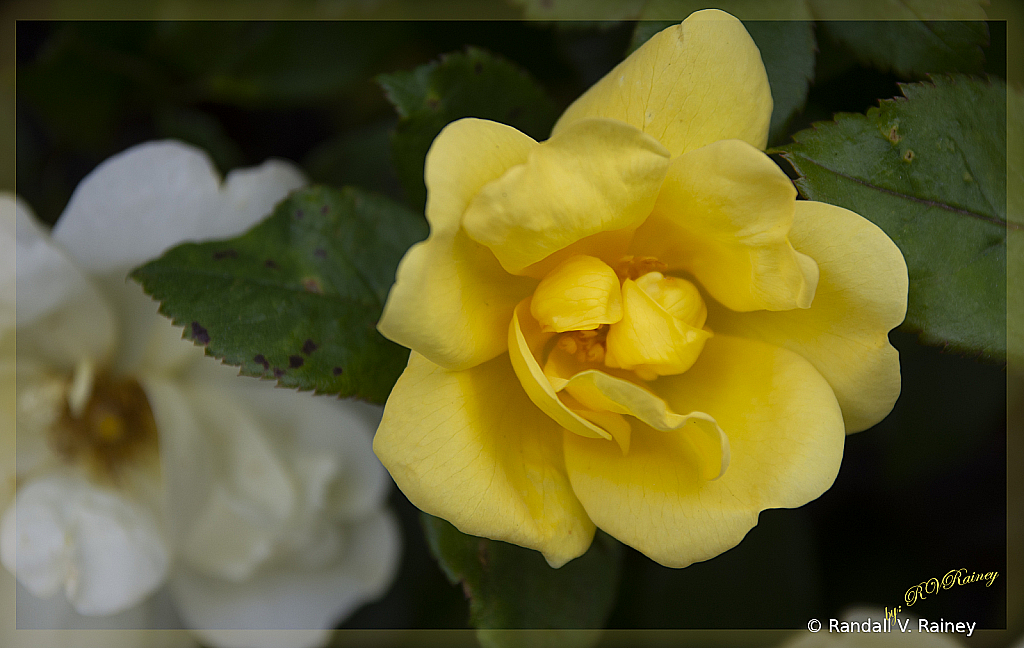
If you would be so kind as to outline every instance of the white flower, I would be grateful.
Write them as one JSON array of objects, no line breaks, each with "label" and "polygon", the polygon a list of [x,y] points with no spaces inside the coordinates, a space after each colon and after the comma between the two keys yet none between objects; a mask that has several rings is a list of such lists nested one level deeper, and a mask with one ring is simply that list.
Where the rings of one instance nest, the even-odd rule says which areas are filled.
[{"label": "white flower", "polygon": [[[69,605],[75,616],[129,615],[142,604],[152,608],[168,593],[175,612],[209,644],[228,647],[267,640],[301,646],[324,643],[329,629],[359,605],[382,594],[394,576],[399,552],[397,524],[384,505],[389,481],[369,446],[381,409],[362,403],[292,393],[248,377],[207,357],[156,311],[156,305],[125,274],[178,242],[235,236],[250,228],[305,179],[291,164],[277,161],[230,173],[222,185],[206,155],[178,142],[157,142],[137,146],[104,162],[79,185],[50,236],[38,225],[23,201],[0,196],[0,442],[4,442],[0,504],[7,508],[0,526],[0,556],[24,589],[18,607]],[[224,632],[220,629],[303,629],[285,638]],[[77,624],[64,613],[54,627]],[[16,466],[12,458],[15,418],[17,433]]]}]

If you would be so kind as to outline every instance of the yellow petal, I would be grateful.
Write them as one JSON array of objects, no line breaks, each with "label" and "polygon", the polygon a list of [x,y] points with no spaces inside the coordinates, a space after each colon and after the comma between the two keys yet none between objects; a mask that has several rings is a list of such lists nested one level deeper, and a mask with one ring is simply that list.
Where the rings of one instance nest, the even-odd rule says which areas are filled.
[{"label": "yellow petal", "polygon": [[714,298],[733,311],[806,309],[813,299],[819,271],[813,259],[795,251],[787,237],[793,220],[796,191],[788,177],[765,154],[740,141],[727,139],[674,159],[653,214],[636,232],[632,245],[633,253],[655,256],[672,270],[684,270],[691,273]]},{"label": "yellow petal", "polygon": [[601,325],[617,322],[622,316],[622,300],[618,277],[612,269],[600,259],[583,255],[577,255],[566,260],[553,269],[538,285],[531,300],[530,311],[545,332],[562,332],[570,330],[593,330]]},{"label": "yellow petal", "polygon": [[703,478],[714,479],[724,473],[728,465],[729,457],[728,438],[712,417],[701,412],[694,412],[684,415],[672,411],[664,400],[639,385],[597,370],[588,370],[579,373],[566,382],[564,389],[578,402],[595,412],[607,412],[631,416],[653,429],[664,432],[679,430],[691,424],[704,433],[700,437],[710,443],[703,455],[706,459],[700,468]]},{"label": "yellow petal", "polygon": [[584,238],[606,232],[636,227],[650,213],[668,166],[668,153],[656,140],[623,123],[609,120],[592,119],[579,121],[531,150],[525,163],[511,168],[501,177],[482,187],[466,210],[463,226],[472,239],[491,249],[504,268],[511,273],[521,273],[529,266]]},{"label": "yellow petal", "polygon": [[600,426],[582,417],[560,399],[556,391],[540,366],[537,357],[554,334],[541,332],[540,325],[530,316],[528,300],[523,300],[515,310],[508,332],[508,346],[512,366],[525,393],[533,403],[559,425],[577,434],[591,438],[612,439],[612,434]]},{"label": "yellow petal", "polygon": [[797,201],[794,225],[790,236],[797,249],[815,258],[820,269],[820,277],[814,302],[809,309],[776,313],[734,313],[712,305],[712,318],[717,331],[758,339],[792,350],[809,360],[830,383],[842,408],[847,431],[856,432],[872,426],[888,414],[900,393],[901,383],[898,352],[889,344],[888,331],[902,323],[906,313],[908,285],[906,264],[898,248],[878,227],[856,214],[842,208],[818,202]]},{"label": "yellow petal", "polygon": [[666,433],[634,426],[629,455],[624,456],[608,444],[565,433],[565,460],[572,487],[592,520],[602,529],[665,566],[680,567],[716,556],[737,544],[755,523],[761,509],[800,506],[822,494],[834,481],[842,456],[844,440],[842,417],[830,386],[807,361],[792,352],[762,343],[717,335],[709,340],[698,362],[686,373],[659,379],[655,386],[674,411],[702,411],[713,417],[729,436],[729,468],[715,481],[700,476],[700,448],[691,439],[708,439],[682,430]]},{"label": "yellow petal", "polygon": [[703,327],[707,316],[706,306],[696,286],[689,281],[676,277],[666,277],[659,272],[649,272],[636,279],[636,285],[667,312],[675,318],[695,327]]},{"label": "yellow petal", "polygon": [[[710,333],[675,317],[634,281],[627,278],[622,287],[624,305],[622,320],[609,328],[605,361],[608,366],[633,370],[642,378],[652,380],[658,376],[685,372],[696,361]],[[676,300],[671,304],[675,310],[687,314],[690,309],[697,311],[692,317],[698,316],[702,310]],[[678,290],[665,297],[677,297]]]},{"label": "yellow petal", "polygon": [[653,37],[575,101],[560,118],[553,131],[555,136],[581,119],[600,117],[615,119],[628,123],[657,139],[675,156],[724,139],[740,139],[759,149],[766,145],[772,106],[771,92],[759,51],[740,22],[724,12],[709,10],[693,13],[682,24],[668,28]]},{"label": "yellow petal", "polygon": [[465,533],[505,541],[541,551],[549,563],[557,567],[587,551],[595,530],[570,488],[564,469],[559,426],[527,400],[505,355],[465,371],[449,372],[413,352],[385,407],[383,419],[374,439],[374,450],[405,495],[418,508],[445,519]]},{"label": "yellow petal", "polygon": [[385,337],[419,352],[436,364],[455,370],[468,368],[506,351],[508,325],[515,305],[537,285],[533,279],[508,275],[487,248],[469,239],[459,227],[463,212],[480,187],[500,176],[509,168],[525,161],[535,141],[510,127],[483,120],[465,119],[450,124],[438,136],[427,155],[425,171],[428,194],[426,212],[431,228],[430,238],[409,249],[399,266],[395,284],[390,291],[378,328]]}]

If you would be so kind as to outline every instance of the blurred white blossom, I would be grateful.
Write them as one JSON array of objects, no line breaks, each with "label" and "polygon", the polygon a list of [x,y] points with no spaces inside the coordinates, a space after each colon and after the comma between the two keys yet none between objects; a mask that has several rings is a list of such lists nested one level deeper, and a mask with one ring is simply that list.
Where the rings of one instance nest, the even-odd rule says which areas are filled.
[{"label": "blurred white blossom", "polygon": [[[382,595],[394,576],[399,555],[398,525],[384,504],[389,483],[369,444],[381,410],[364,403],[293,393],[248,377],[207,357],[157,312],[156,304],[125,276],[130,269],[181,242],[234,236],[248,230],[305,179],[292,165],[278,160],[230,173],[222,184],[206,154],[178,142],[155,142],[137,146],[104,162],[79,185],[51,234],[44,231],[22,200],[0,196],[0,442],[2,446],[0,557],[19,582],[18,626],[43,628],[188,626],[211,646],[311,646],[326,643],[329,629],[361,604]],[[147,646],[190,645],[183,633],[153,634]]]}]

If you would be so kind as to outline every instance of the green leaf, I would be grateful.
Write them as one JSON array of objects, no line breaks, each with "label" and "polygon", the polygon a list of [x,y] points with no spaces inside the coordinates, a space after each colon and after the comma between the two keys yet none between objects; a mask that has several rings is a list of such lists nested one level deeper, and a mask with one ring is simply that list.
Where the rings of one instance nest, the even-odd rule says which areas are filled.
[{"label": "green leaf", "polygon": [[[797,112],[802,110],[806,103],[809,83],[814,75],[816,46],[812,23],[808,21],[744,21],[745,27],[760,51],[769,81],[773,99],[773,109],[770,126],[769,142],[778,141]],[[644,20],[638,22],[635,28],[629,51],[633,51],[657,33],[679,21]]]},{"label": "green leaf", "polygon": [[505,60],[479,49],[470,47],[465,53],[452,53],[412,71],[380,75],[377,79],[400,116],[392,141],[395,163],[411,204],[419,208],[425,204],[426,191],[423,179],[424,162],[427,151],[437,134],[449,123],[464,117],[476,117],[497,121],[514,127],[535,139],[547,139],[557,115],[554,105],[539,85],[522,70]]},{"label": "green leaf", "polygon": [[906,328],[920,332],[925,342],[1000,359],[1006,355],[1006,89],[1003,81],[984,82],[961,75],[935,76],[930,83],[902,85],[905,98],[883,101],[865,115],[839,114],[834,123],[820,123],[795,135],[795,143],[779,149],[801,176],[795,183],[806,198],[833,204],[858,212],[881,227],[900,247],[908,265],[910,288]]},{"label": "green leaf", "polygon": [[829,36],[849,48],[861,62],[908,79],[921,79],[928,73],[949,72],[982,73],[984,66],[984,48],[989,44],[988,25],[982,21],[921,21],[912,14],[906,19],[879,21],[859,20],[827,21],[819,23]]},{"label": "green leaf", "polygon": [[149,294],[161,301],[160,311],[185,328],[184,336],[206,347],[206,353],[241,368],[241,374],[278,380],[280,386],[343,396],[355,396],[382,404],[406,364],[409,351],[383,338],[375,329],[400,258],[411,244],[426,237],[427,229],[424,219],[391,200],[351,188],[312,187],[294,192],[277,206],[270,217],[245,234],[231,240],[181,244],[131,273]]},{"label": "green leaf", "polygon": [[279,107],[338,100],[342,94],[361,84],[374,66],[393,51],[394,44],[408,37],[410,27],[404,23],[358,22],[262,21],[246,22],[224,21],[159,22],[158,37],[151,46],[152,54],[184,78],[195,79],[188,88],[197,100],[231,104],[247,108],[262,107]]},{"label": "green leaf", "polygon": [[[539,552],[502,542],[466,535],[444,520],[424,514],[422,518],[429,546],[452,584],[461,583],[470,603],[471,623],[478,628],[478,638],[485,647],[533,646],[559,648],[591,646],[598,640],[605,619],[613,604],[618,585],[622,548],[620,544],[599,530],[588,552],[558,569],[551,568]],[[516,633],[516,629],[550,630],[546,632]]]}]

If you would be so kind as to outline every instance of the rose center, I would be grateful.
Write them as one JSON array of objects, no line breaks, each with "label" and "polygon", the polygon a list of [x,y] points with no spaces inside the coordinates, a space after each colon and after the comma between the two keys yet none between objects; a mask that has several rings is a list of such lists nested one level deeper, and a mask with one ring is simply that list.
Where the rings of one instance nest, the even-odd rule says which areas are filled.
[{"label": "rose center", "polygon": [[157,449],[157,428],[152,411],[144,391],[136,380],[129,378],[115,378],[105,373],[95,375],[90,365],[82,364],[76,371],[61,415],[51,430],[50,441],[56,454],[69,463],[81,463],[99,475],[116,481],[126,467],[156,453]]},{"label": "rose center", "polygon": [[634,256],[631,255],[622,257],[613,269],[621,282],[627,279],[635,280],[651,272],[660,272],[662,273],[668,269],[668,265],[654,257],[646,256]]},{"label": "rose center", "polygon": [[626,370],[643,380],[654,380],[659,376],[683,373],[693,365],[711,334],[705,327],[707,308],[697,286],[688,280],[663,274],[669,267],[657,258],[648,256],[626,256],[611,265],[595,257],[581,255],[567,259],[553,269],[538,285],[531,302],[531,312],[544,331],[558,333],[555,347],[579,364]]},{"label": "rose center", "polygon": [[559,336],[557,343],[557,347],[574,356],[578,362],[584,363],[589,362],[603,362],[605,357],[607,333],[609,329],[609,325],[600,325],[597,329],[572,331],[566,332]]}]

